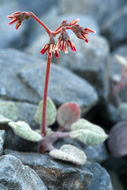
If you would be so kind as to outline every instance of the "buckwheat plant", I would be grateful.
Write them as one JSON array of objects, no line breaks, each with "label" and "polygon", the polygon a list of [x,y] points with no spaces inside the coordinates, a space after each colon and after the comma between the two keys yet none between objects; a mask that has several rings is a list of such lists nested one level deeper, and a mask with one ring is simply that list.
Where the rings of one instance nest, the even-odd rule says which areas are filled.
[{"label": "buckwheat plant", "polygon": [[[48,28],[34,13],[30,12],[15,12],[7,17],[11,19],[10,25],[16,22],[16,29],[18,29],[24,20],[32,18],[40,24],[45,30],[49,37],[49,41],[43,47],[40,52],[42,55],[47,53],[47,63],[45,77],[45,81],[43,93],[43,99],[38,106],[37,111],[34,118],[36,122],[41,125],[41,131],[33,131],[28,124],[23,121],[13,122],[15,121],[8,121],[8,119],[2,116],[3,122],[6,121],[13,130],[15,134],[25,139],[32,141],[39,141],[39,151],[42,153],[49,150],[51,156],[57,159],[60,159],[72,162],[76,164],[84,164],[86,160],[86,156],[85,153],[72,145],[63,145],[60,149],[56,149],[52,144],[59,138],[63,138],[67,137],[76,138],[85,143],[91,145],[102,143],[107,137],[107,136],[102,128],[89,122],[89,121],[80,118],[80,109],[78,105],[72,102],[63,104],[57,111],[54,102],[49,98],[47,98],[48,90],[48,86],[50,71],[50,66],[53,53],[57,59],[59,56],[59,52],[64,51],[67,55],[69,47],[72,51],[76,52],[76,48],[74,44],[70,39],[69,34],[68,36],[67,30],[72,30],[76,37],[83,40],[88,43],[87,35],[90,33],[95,33],[95,31],[89,28],[81,27],[78,23],[79,19],[76,19],[70,22],[66,20],[62,21],[59,27],[53,31]],[[58,131],[52,131],[48,126],[53,124],[56,120],[59,125]]]}]

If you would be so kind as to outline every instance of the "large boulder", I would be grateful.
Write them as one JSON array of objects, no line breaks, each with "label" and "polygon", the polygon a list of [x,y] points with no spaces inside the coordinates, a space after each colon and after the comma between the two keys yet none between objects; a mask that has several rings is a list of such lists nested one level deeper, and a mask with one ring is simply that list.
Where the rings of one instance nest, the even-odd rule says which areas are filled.
[{"label": "large boulder", "polygon": [[60,12],[63,13],[80,13],[90,15],[96,19],[99,23],[103,24],[107,18],[109,18],[113,13],[118,11],[119,8],[123,6],[126,2],[126,0],[120,0],[122,1],[116,0],[111,0],[113,1],[107,0],[102,2],[101,0],[77,0],[63,0],[59,1]]},{"label": "large boulder", "polygon": [[4,189],[4,190],[8,189],[9,190],[29,190],[47,190],[47,189],[43,182],[39,177],[34,170],[27,166],[24,166],[20,160],[15,157],[11,155],[0,156],[0,188]]},{"label": "large boulder", "polygon": [[127,6],[125,6],[111,16],[103,26],[102,31],[103,35],[105,35],[109,41],[112,48],[113,48],[117,45],[118,45],[122,42],[126,41],[127,39],[127,21],[126,23],[127,19]]},{"label": "large boulder", "polygon": [[[53,64],[51,64],[51,71],[50,76],[48,93],[49,97],[51,97],[56,104],[59,105],[66,102],[74,102],[78,104],[82,109],[83,113],[84,112],[88,110],[94,105],[95,105],[98,99],[97,93],[96,92],[92,86],[85,80],[84,80],[80,77],[74,74],[70,71],[57,65]],[[23,82],[24,80],[26,84],[38,94],[40,98],[42,97],[43,93],[43,89],[45,77],[45,75],[46,65],[44,61],[42,65],[40,65],[40,64],[36,66],[36,65],[28,69],[29,68],[24,68],[24,69],[20,71],[20,77]]]}]

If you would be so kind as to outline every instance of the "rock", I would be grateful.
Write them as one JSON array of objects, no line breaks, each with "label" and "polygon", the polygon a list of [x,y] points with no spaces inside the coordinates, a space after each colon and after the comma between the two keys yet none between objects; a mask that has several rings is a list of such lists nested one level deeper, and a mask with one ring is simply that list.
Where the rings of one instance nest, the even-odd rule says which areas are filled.
[{"label": "rock", "polygon": [[35,13],[36,15],[37,13],[37,16],[43,15],[46,11],[47,12],[48,9],[54,5],[56,5],[58,0],[51,0],[53,1],[47,0],[42,0],[44,1],[38,0],[37,2],[29,0],[27,1],[27,5],[25,0],[18,0],[18,3],[21,8],[25,11],[31,11]]},{"label": "rock", "polygon": [[44,184],[34,170],[28,167],[29,166],[24,166],[20,160],[15,157],[11,155],[0,156],[0,185],[3,186],[4,189],[13,190],[11,189],[18,190],[47,190],[46,186]]},{"label": "rock", "polygon": [[[0,37],[0,48],[6,48],[11,46],[20,47],[22,46],[24,42],[23,38],[24,34],[25,29],[26,31],[26,27],[25,23],[24,26],[19,29],[18,32],[17,32],[15,28],[15,24],[12,26],[8,26],[7,22],[8,24],[10,21],[11,20],[7,18],[8,15],[13,13],[14,12],[19,9],[19,7],[17,1],[13,1],[5,0],[6,1],[1,1],[0,4],[0,19],[1,17],[0,28],[1,32]],[[19,39],[21,39],[20,43],[19,40]]]},{"label": "rock", "polygon": [[85,189],[87,190],[94,190],[92,189],[97,190],[113,190],[113,189],[110,177],[106,170],[97,163],[89,163],[89,161],[86,165],[87,168],[93,173],[93,177],[90,184],[89,184],[88,188]]},{"label": "rock", "polygon": [[1,70],[0,79],[0,98],[5,98],[10,100],[23,101],[34,103],[37,103],[39,100],[39,98],[35,91],[34,91],[27,86],[23,81],[22,83],[18,77],[18,73],[24,66],[33,67],[31,66],[37,63],[40,63],[40,60],[32,56],[29,56],[22,52],[16,50],[10,49],[6,49],[4,50],[0,50],[0,72]]},{"label": "rock", "polygon": [[19,114],[19,118],[17,119],[22,120],[28,123],[31,127],[35,128],[37,125],[34,120],[34,116],[37,108],[37,106],[33,104],[24,102],[15,102],[16,105],[18,109]]},{"label": "rock", "polygon": [[[92,107],[94,105],[95,105],[98,99],[96,92],[92,86],[86,81],[79,77],[74,74],[66,69],[62,68],[59,66],[52,64],[51,65],[51,70],[49,84],[48,94],[51,99],[58,105],[67,102],[74,102],[78,104],[82,109],[82,111],[86,111]],[[43,89],[46,66],[44,61],[42,65],[37,65],[28,69],[24,69],[19,73],[21,80],[26,82],[33,90],[37,92],[40,97],[41,98],[43,94]]]},{"label": "rock", "polygon": [[118,11],[111,17],[107,21],[104,25],[102,29],[103,36],[104,35],[105,35],[109,41],[112,48],[116,47],[115,46],[120,44],[120,43],[125,41],[126,39],[127,41],[127,34],[126,36],[127,30],[127,21],[126,23],[127,17],[127,6],[125,6]]},{"label": "rock", "polygon": [[4,130],[0,130],[0,155],[4,154],[3,153],[3,146],[5,138],[5,131]]},{"label": "rock", "polygon": [[67,13],[78,13],[86,15],[90,15],[94,18],[101,24],[103,24],[107,18],[109,18],[113,13],[118,11],[119,8],[123,6],[126,2],[125,0],[120,0],[122,1],[116,0],[111,0],[113,1],[108,0],[103,2],[103,4],[101,0],[89,0],[91,1],[83,0],[78,0],[80,1],[72,0],[60,0],[59,3],[60,13],[64,14]]},{"label": "rock", "polygon": [[113,186],[113,189],[116,190],[124,190],[124,188],[121,182],[121,181],[118,176],[115,172],[111,172],[110,170],[110,174],[109,172]]},{"label": "rock", "polygon": [[87,159],[93,162],[101,162],[105,161],[108,157],[108,154],[104,143],[101,144],[100,144],[93,146],[88,146],[85,148],[85,152],[87,156]]},{"label": "rock", "polygon": [[28,165],[33,168],[44,182],[46,185],[48,189],[56,190],[61,190],[62,188],[68,190],[72,189],[75,190],[83,190],[87,187],[91,180],[92,176],[91,172],[89,172],[89,170],[84,167],[85,168],[74,166],[76,165],[65,163],[67,162],[57,161],[53,160],[52,158],[45,154],[29,153],[20,153],[15,151],[7,150],[5,152],[15,156],[19,159],[26,165]]},{"label": "rock", "polygon": [[109,46],[107,41],[103,37],[99,36],[90,36],[89,39],[89,43],[85,43],[84,41],[77,39],[75,36],[70,39],[75,43],[77,50],[77,52],[71,52],[71,51],[66,55],[62,54],[60,57],[60,61],[58,61],[62,64],[60,65],[66,67],[78,74],[89,81],[93,86],[95,86],[99,94],[106,96],[108,95],[108,85],[109,66],[108,62],[109,54]]}]

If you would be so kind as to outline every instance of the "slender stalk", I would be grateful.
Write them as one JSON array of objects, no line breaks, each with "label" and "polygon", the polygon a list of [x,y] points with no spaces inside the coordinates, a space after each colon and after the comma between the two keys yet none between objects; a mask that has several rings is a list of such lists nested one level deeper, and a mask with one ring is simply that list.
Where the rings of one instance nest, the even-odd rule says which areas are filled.
[{"label": "slender stalk", "polygon": [[51,32],[49,28],[37,17],[34,13],[30,12],[29,14],[32,18],[33,16],[33,20],[34,18],[39,24],[43,26],[43,27],[46,31],[48,34],[49,36],[51,33]]},{"label": "slender stalk", "polygon": [[42,121],[41,132],[45,137],[46,135],[46,113],[47,101],[48,87],[49,77],[50,71],[51,57],[51,55],[50,57],[48,53],[47,60],[47,64],[45,78],[44,90],[43,95],[43,100],[42,115]]}]

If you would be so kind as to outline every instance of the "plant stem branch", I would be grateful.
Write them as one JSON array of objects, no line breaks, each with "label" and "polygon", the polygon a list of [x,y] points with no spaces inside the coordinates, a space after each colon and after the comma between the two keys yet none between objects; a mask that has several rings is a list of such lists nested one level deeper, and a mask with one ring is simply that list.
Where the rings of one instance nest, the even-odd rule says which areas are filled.
[{"label": "plant stem branch", "polygon": [[46,110],[47,105],[47,101],[48,87],[49,77],[50,71],[51,59],[51,55],[50,57],[48,53],[47,60],[47,65],[46,70],[45,81],[44,85],[43,100],[42,115],[42,121],[41,132],[45,137],[46,135],[46,112],[47,108]]},{"label": "plant stem branch", "polygon": [[34,19],[41,25],[42,25],[44,29],[45,29],[49,36],[50,36],[51,32],[49,28],[37,17],[34,13],[30,12],[29,15]]}]

